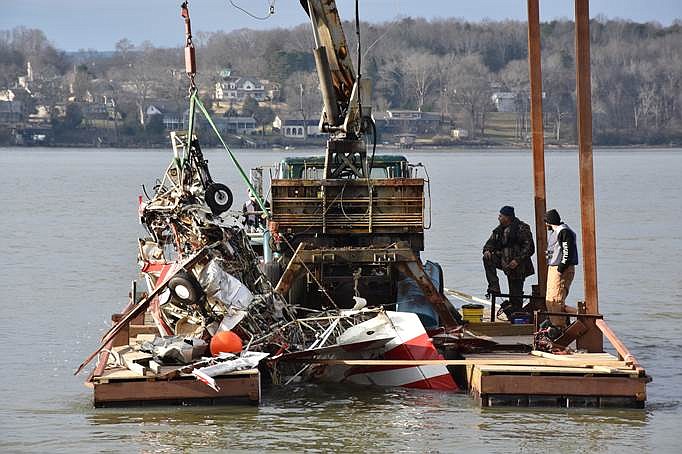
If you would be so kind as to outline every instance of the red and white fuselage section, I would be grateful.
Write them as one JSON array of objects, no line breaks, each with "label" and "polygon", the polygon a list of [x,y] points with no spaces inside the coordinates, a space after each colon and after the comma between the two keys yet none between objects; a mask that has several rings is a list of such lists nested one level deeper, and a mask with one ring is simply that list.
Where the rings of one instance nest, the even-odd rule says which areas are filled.
[{"label": "red and white fuselage section", "polygon": [[[345,354],[335,354],[332,359],[373,359],[396,360],[443,360],[443,356],[436,350],[417,315],[409,312],[388,312],[381,312],[373,318],[350,328],[337,338],[337,346],[350,345],[367,342],[376,339],[391,338],[380,347],[369,350],[361,350],[353,349]],[[423,389],[455,391],[459,389],[446,367],[442,365],[399,366],[393,365],[375,366],[319,365],[312,368],[311,373],[313,378],[338,382],[347,382],[364,385],[395,386]]]}]

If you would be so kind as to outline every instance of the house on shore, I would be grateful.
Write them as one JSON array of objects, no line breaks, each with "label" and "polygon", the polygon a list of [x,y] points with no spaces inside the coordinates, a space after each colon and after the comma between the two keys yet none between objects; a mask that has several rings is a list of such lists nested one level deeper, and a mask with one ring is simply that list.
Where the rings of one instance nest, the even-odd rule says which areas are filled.
[{"label": "house on shore", "polygon": [[284,118],[281,116],[277,115],[272,124],[274,130],[279,130],[282,136],[286,138],[301,139],[307,137],[316,137],[323,136],[319,129],[319,115],[314,116],[314,118],[305,120],[296,118]]},{"label": "house on shore", "polygon": [[234,134],[243,134],[248,135],[254,133],[257,128],[257,124],[255,118],[251,116],[247,117],[237,116],[233,116],[229,117],[220,117],[212,118],[216,126],[221,133]]},{"label": "house on shore", "polygon": [[260,80],[254,77],[234,77],[230,76],[225,80],[216,83],[215,88],[215,100],[221,101],[243,102],[247,97],[251,97],[259,102],[264,101],[268,98],[266,94],[266,87]]},{"label": "house on shore", "polygon": [[491,99],[496,108],[498,112],[516,112],[516,101],[517,95],[511,92],[496,92],[492,94]]},{"label": "house on shore", "polygon": [[443,122],[441,113],[435,112],[426,112],[410,110],[388,110],[384,113],[377,112],[374,116],[377,128],[380,132],[390,134],[414,134],[418,135],[437,134],[440,130]]},{"label": "house on shore", "polygon": [[8,101],[2,100],[0,103],[0,124],[15,124],[21,122],[24,118],[24,105],[21,101],[13,100]]}]

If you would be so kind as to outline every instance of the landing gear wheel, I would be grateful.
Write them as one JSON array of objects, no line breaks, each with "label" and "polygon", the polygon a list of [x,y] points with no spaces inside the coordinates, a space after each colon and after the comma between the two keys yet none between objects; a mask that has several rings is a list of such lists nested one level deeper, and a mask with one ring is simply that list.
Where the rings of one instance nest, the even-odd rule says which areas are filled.
[{"label": "landing gear wheel", "polygon": [[233,200],[233,196],[231,191],[226,185],[219,183],[211,183],[207,188],[205,192],[205,198],[206,202],[213,213],[213,214],[218,215],[228,210],[232,206]]},{"label": "landing gear wheel", "polygon": [[171,294],[178,300],[184,303],[196,303],[199,299],[201,295],[201,291],[195,280],[186,273],[180,273],[171,278],[168,284],[168,288],[171,290]]}]

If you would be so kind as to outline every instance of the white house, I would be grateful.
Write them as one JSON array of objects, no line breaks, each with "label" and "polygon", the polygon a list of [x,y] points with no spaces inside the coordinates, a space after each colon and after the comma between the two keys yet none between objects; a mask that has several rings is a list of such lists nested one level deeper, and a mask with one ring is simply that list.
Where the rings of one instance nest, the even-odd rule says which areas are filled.
[{"label": "white house", "polygon": [[460,128],[456,128],[451,130],[451,134],[453,138],[459,139],[463,139],[468,137],[469,135],[468,130]]},{"label": "white house", "polygon": [[221,101],[243,101],[248,97],[252,97],[258,101],[262,101],[266,100],[266,92],[264,84],[258,79],[253,77],[229,77],[225,80],[215,84],[215,99]]},{"label": "white house", "polygon": [[492,101],[496,108],[498,112],[516,112],[516,95],[511,92],[496,92],[492,94]]},{"label": "white house", "polygon": [[279,130],[284,137],[289,138],[295,138],[314,137],[322,135],[319,129],[319,119],[317,118],[309,119],[305,121],[301,119],[283,119],[279,116],[276,116],[273,122],[273,128]]},{"label": "white house", "polygon": [[164,127],[167,131],[180,130],[186,128],[188,121],[189,109],[182,110],[177,108],[177,106],[167,106],[161,101],[148,104],[145,110],[145,118],[149,118],[152,116],[157,115],[161,116]]},{"label": "white house", "polygon": [[0,90],[0,101],[4,101],[9,102],[14,100],[16,96],[13,90],[9,89],[2,89],[4,90]]}]

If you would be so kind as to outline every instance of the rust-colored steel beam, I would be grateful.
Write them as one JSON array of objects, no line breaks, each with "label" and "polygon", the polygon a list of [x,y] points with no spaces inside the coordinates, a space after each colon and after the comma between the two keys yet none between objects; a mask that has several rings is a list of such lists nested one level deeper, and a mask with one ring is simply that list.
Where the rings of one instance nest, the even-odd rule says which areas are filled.
[{"label": "rust-colored steel beam", "polygon": [[536,231],[536,250],[538,277],[538,287],[540,294],[544,296],[546,292],[547,261],[544,252],[547,246],[547,234],[543,217],[546,209],[545,161],[544,156],[544,134],[542,96],[541,46],[540,41],[539,10],[539,0],[528,0],[528,56],[530,83],[530,106],[532,141],[534,200]]},{"label": "rust-colored steel beam", "polygon": [[623,361],[632,366],[638,372],[640,376],[646,376],[645,370],[627,348],[610,328],[604,320],[596,319],[595,324],[616,350]]},{"label": "rust-colored steel beam", "polygon": [[128,310],[126,314],[107,331],[102,338],[100,346],[81,363],[73,375],[80,373],[83,368],[108,345],[124,327],[128,326],[134,318],[145,312],[151,301],[159,295],[165,288],[170,279],[182,271],[188,270],[207,254],[209,250],[214,247],[216,243],[206,246],[194,255],[182,262],[174,272],[167,274],[163,281],[158,283],[155,289],[145,298],[136,303],[134,307]]},{"label": "rust-colored steel beam", "polygon": [[[579,161],[581,219],[582,247],[582,257],[584,280],[584,288],[587,313],[592,314],[599,314],[597,278],[595,216],[592,135],[591,83],[590,56],[589,0],[575,0],[575,43],[576,65],[576,83],[578,126]],[[595,326],[591,326],[588,332],[577,340],[577,347],[586,349],[590,352],[601,352],[603,348],[603,335]]]}]

